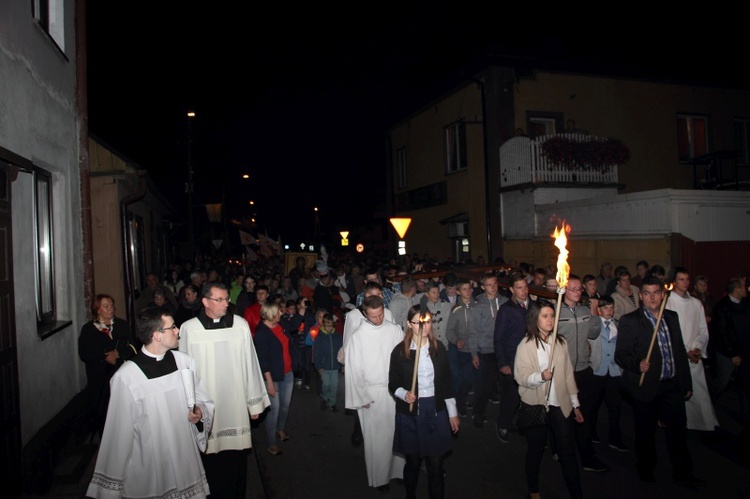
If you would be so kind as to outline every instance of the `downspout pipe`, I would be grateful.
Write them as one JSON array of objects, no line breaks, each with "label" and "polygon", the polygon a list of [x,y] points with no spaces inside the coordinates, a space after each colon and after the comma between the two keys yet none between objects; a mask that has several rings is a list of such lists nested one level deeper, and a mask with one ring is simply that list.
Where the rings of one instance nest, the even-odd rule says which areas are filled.
[{"label": "downspout pipe", "polygon": [[490,213],[491,208],[490,199],[492,192],[490,181],[490,170],[488,148],[488,140],[486,102],[486,87],[483,80],[473,78],[470,80],[479,85],[481,97],[482,119],[483,143],[484,168],[485,182],[485,220],[486,240],[487,248],[486,246],[487,263],[493,262],[492,250],[492,238],[491,223],[492,217]]},{"label": "downspout pipe", "polygon": [[129,206],[145,198],[147,191],[147,172],[144,170],[138,170],[138,187],[137,191],[123,198],[120,202],[121,234],[121,239],[123,263],[123,274],[125,281],[125,289],[126,309],[128,313],[128,319],[132,328],[135,323],[135,299],[134,295],[135,289],[135,277],[132,272],[133,266],[131,260],[132,255],[129,251],[129,229],[128,210]]},{"label": "downspout pipe", "polygon": [[86,316],[90,316],[89,304],[92,303],[95,291],[95,287],[93,267],[93,245],[91,203],[89,141],[87,90],[87,54],[86,31],[86,0],[78,0],[76,4],[75,18],[76,48],[76,105],[79,145],[78,149],[79,179],[79,187],[80,191],[83,263],[83,287]]}]

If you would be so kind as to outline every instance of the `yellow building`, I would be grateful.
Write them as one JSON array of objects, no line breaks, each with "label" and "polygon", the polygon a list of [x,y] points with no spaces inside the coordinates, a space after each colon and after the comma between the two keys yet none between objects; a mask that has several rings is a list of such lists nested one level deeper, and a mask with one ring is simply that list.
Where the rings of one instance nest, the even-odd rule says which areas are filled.
[{"label": "yellow building", "polygon": [[[577,273],[596,273],[602,261],[634,267],[636,261],[643,258],[668,267],[685,259],[678,236],[697,242],[741,241],[750,239],[746,228],[724,217],[747,216],[741,207],[750,205],[748,192],[716,193],[721,190],[741,190],[748,185],[750,94],[742,89],[712,87],[684,82],[626,77],[600,71],[567,71],[527,59],[495,59],[452,87],[449,91],[389,129],[392,216],[407,216],[414,219],[406,239],[410,253],[429,253],[441,261],[477,260],[480,256],[491,262],[500,257],[542,266],[555,262],[547,250],[553,226],[564,219],[576,219],[570,240],[580,259]],[[598,164],[573,170],[569,164],[551,164],[543,143],[555,136],[571,142],[619,140],[630,154],[625,164]],[[676,199],[692,208],[718,203],[719,217],[692,221],[712,227],[711,233],[694,228],[683,215],[680,228],[676,216],[662,224],[648,214],[653,210],[672,207]],[[594,204],[609,207],[606,221],[584,216]],[[633,194],[654,191],[659,195],[635,198]]]}]

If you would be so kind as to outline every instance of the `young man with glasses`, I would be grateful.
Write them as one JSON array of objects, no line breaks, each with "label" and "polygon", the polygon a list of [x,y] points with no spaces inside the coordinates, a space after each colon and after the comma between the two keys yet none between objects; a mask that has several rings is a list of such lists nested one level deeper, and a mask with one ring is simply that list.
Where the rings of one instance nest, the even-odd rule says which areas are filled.
[{"label": "young man with glasses", "polygon": [[583,423],[576,423],[575,428],[575,433],[578,450],[584,470],[594,472],[608,472],[610,468],[600,461],[594,451],[589,420],[589,412],[593,404],[593,370],[591,366],[589,340],[594,340],[600,336],[602,324],[598,317],[598,302],[590,299],[590,307],[580,303],[583,287],[581,277],[571,274],[568,279],[559,314],[558,333],[565,338],[568,346],[570,359],[573,365],[575,381],[579,391],[578,395],[584,419]]},{"label": "young man with glasses", "polygon": [[202,384],[193,358],[176,350],[179,342],[179,329],[169,311],[161,307],[149,307],[138,315],[137,334],[143,346],[134,358],[126,363],[116,372],[111,381],[112,394],[110,399],[108,415],[92,480],[87,491],[87,497],[106,497],[116,491],[123,497],[163,497],[170,495],[185,497],[206,497],[210,492],[199,452],[205,451],[214,416],[214,404]]},{"label": "young man with glasses", "polygon": [[208,392],[212,395],[218,411],[213,424],[213,435],[202,458],[212,495],[219,497],[244,497],[246,490],[248,448],[252,445],[250,419],[255,419],[271,404],[267,392],[247,321],[239,316],[227,313],[229,305],[229,295],[223,283],[213,281],[205,283],[202,293],[203,308],[198,316],[185,322],[181,328],[180,350],[194,357]]}]

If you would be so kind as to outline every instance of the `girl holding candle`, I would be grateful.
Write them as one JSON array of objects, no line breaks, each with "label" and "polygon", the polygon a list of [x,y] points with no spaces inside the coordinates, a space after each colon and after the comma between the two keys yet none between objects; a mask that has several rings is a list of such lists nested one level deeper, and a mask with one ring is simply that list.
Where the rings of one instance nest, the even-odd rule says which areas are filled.
[{"label": "girl holding candle", "polygon": [[[576,456],[576,447],[574,422],[583,423],[583,416],[579,407],[577,386],[565,339],[558,334],[552,335],[555,323],[555,308],[551,303],[539,300],[530,307],[527,317],[526,335],[518,347],[515,359],[514,373],[522,402],[531,405],[548,405],[547,424],[526,429],[527,448],[526,465],[527,482],[531,498],[539,498],[539,473],[541,461],[549,431],[553,433],[556,443],[564,478],[572,498],[582,498],[582,492]],[[559,348],[553,349],[552,340],[560,343]],[[546,394],[546,387],[547,383],[551,384],[548,398]]]},{"label": "girl holding candle", "polygon": [[[395,346],[391,354],[389,373],[389,390],[396,396],[396,425],[393,449],[405,456],[404,481],[408,498],[416,498],[416,490],[422,458],[427,463],[429,498],[442,498],[444,494],[443,462],[453,443],[452,434],[459,430],[460,420],[457,411],[447,353],[444,345],[433,336],[431,320],[422,316],[418,305],[410,308],[407,317],[407,328],[404,341]],[[412,384],[416,372],[416,384]]]}]

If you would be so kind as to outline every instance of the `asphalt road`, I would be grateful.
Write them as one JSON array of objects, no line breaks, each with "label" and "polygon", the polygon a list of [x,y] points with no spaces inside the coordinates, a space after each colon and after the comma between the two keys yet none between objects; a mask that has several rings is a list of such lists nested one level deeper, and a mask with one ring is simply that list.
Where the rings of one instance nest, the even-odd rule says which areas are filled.
[{"label": "asphalt road", "polygon": [[[405,495],[402,485],[392,480],[389,494],[383,495],[368,486],[362,445],[355,449],[350,442],[354,419],[342,410],[337,413],[321,411],[314,384],[311,390],[295,389],[287,429],[290,440],[282,444],[283,455],[274,456],[267,452],[263,420],[253,430],[254,448],[248,459],[248,487],[246,497],[254,499],[381,498],[399,498]],[[709,481],[706,487],[695,490],[673,484],[663,433],[657,435],[658,466],[656,472],[657,484],[644,484],[636,477],[634,452],[617,452],[603,443],[594,445],[599,458],[612,468],[606,473],[581,472],[584,495],[589,498],[624,499],[704,498],[721,499],[750,499],[750,461],[733,450],[733,438],[739,433],[741,413],[750,409],[731,384],[730,389],[720,398],[717,413],[721,428],[712,434],[689,433],[688,443],[694,463],[694,474]],[[527,498],[524,464],[526,446],[524,437],[513,431],[509,444],[503,444],[497,439],[493,423],[498,405],[489,404],[487,417],[491,420],[481,429],[474,428],[470,417],[464,418],[452,454],[446,461],[446,499]],[[55,483],[45,495],[23,495],[24,498],[83,498],[93,471],[96,452],[85,452],[87,445],[68,448],[56,472]],[[547,499],[568,497],[559,466],[546,451],[541,470],[541,494]],[[622,426],[625,443],[633,448],[633,427],[632,412],[627,404],[623,407]],[[427,498],[426,475],[421,475],[417,496]],[[342,373],[339,388],[339,409],[343,408],[343,377]],[[599,425],[607,424],[603,407]],[[72,467],[84,469],[80,474],[71,472]],[[598,433],[605,437],[607,429],[600,427]]]},{"label": "asphalt road", "polygon": [[[354,421],[353,416],[321,410],[314,385],[311,390],[295,389],[287,429],[291,439],[283,444],[284,455],[274,456],[267,452],[263,422],[254,433],[255,457],[266,497],[281,498],[352,498],[405,497],[403,486],[392,480],[389,494],[381,495],[377,490],[367,486],[363,447],[353,448],[350,442]],[[634,451],[618,452],[608,447],[606,443],[594,444],[599,458],[612,468],[606,473],[581,472],[584,496],[594,498],[668,498],[677,497],[750,498],[750,462],[732,450],[733,437],[739,432],[740,408],[743,404],[736,390],[729,390],[720,400],[718,417],[723,429],[710,435],[689,431],[689,446],[694,463],[694,474],[708,481],[708,485],[699,489],[691,489],[673,483],[663,432],[657,433],[658,461],[655,484],[643,484],[636,475]],[[452,454],[446,461],[446,498],[527,498],[524,464],[526,448],[525,438],[514,431],[508,444],[503,444],[497,439],[494,424],[498,405],[490,404],[487,411],[488,422],[483,429],[474,428],[470,417],[464,418]],[[558,463],[546,451],[541,470],[541,493],[544,498],[569,498]],[[626,403],[623,408],[622,426],[625,443],[632,449],[634,441],[632,411]],[[418,497],[428,497],[425,474],[420,477]],[[603,406],[599,434],[606,437],[606,417]],[[339,408],[343,407],[343,387],[344,377],[342,373],[339,388]]]}]

